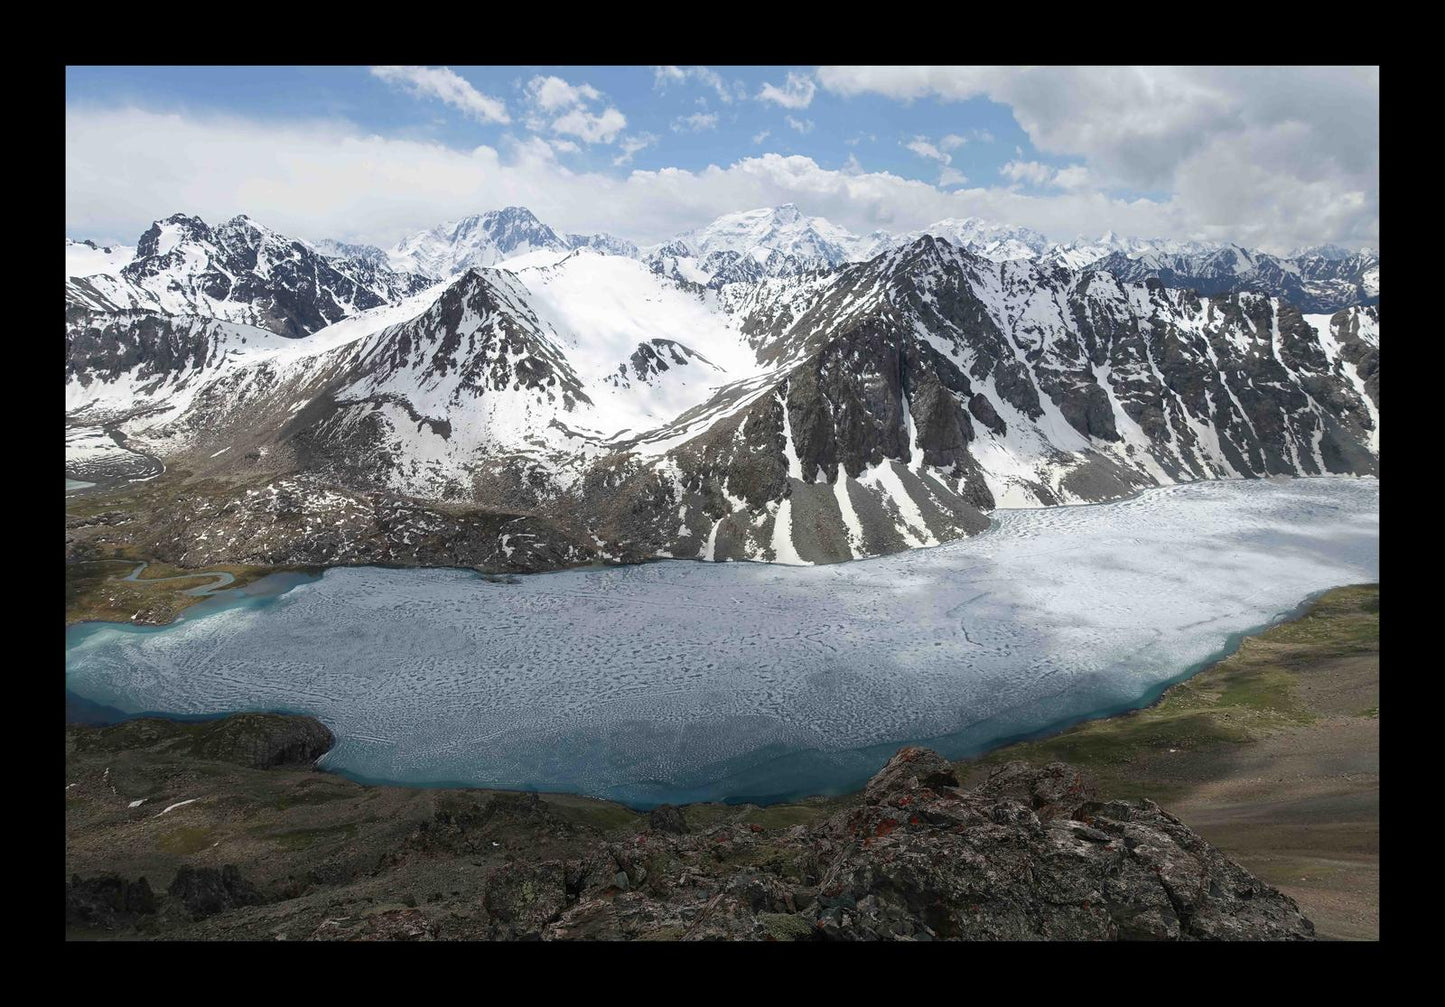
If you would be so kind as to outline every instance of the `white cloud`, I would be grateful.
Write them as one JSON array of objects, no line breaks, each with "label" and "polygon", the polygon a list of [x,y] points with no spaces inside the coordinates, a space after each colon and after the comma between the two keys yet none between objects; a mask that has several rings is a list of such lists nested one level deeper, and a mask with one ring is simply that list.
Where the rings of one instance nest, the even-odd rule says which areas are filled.
[{"label": "white cloud", "polygon": [[[1377,67],[1176,68],[984,67],[821,67],[816,75],[821,87],[841,95],[876,93],[907,101],[929,97],[951,102],[983,97],[1008,105],[1035,148],[1044,153],[1082,158],[1089,185],[1113,191],[1167,192],[1193,234],[1279,249],[1287,248],[1295,235],[1330,233],[1330,239],[1353,245],[1378,243],[1379,133],[1379,72]],[[1055,181],[1084,184],[1076,172]]]},{"label": "white cloud", "polygon": [[504,102],[479,92],[468,82],[449,68],[417,66],[371,66],[372,75],[417,97],[432,98],[457,108],[480,122],[505,124],[511,121]]},{"label": "white cloud", "polygon": [[945,153],[923,136],[918,136],[913,140],[903,145],[908,149],[921,157],[937,161],[945,165],[951,164],[951,155]]},{"label": "white cloud", "polygon": [[602,94],[595,88],[585,83],[573,85],[562,79],[555,76],[535,76],[527,83],[526,92],[531,102],[542,111],[549,112],[572,107],[588,101],[597,101]]},{"label": "white cloud", "polygon": [[791,116],[785,116],[785,121],[788,126],[801,134],[805,134],[810,132],[814,128],[815,124],[813,120],[805,119],[798,119]]},{"label": "white cloud", "polygon": [[620,137],[618,144],[622,152],[612,160],[615,167],[631,163],[635,154],[657,142],[658,137],[653,134],[644,132],[642,133]]},{"label": "white cloud", "polygon": [[817,87],[811,77],[793,72],[788,72],[784,85],[778,86],[765,82],[757,96],[759,100],[773,102],[785,108],[796,110],[807,108],[813,100]]},{"label": "white cloud", "polygon": [[1058,170],[1053,176],[1052,183],[1056,187],[1069,190],[1075,190],[1087,187],[1092,184],[1087,168],[1081,165],[1072,165]]},{"label": "white cloud", "polygon": [[771,135],[771,131],[766,129],[756,134],[752,138],[752,144],[757,145],[762,143]]},{"label": "white cloud", "polygon": [[671,127],[675,132],[700,132],[715,129],[718,121],[718,115],[714,113],[696,113],[679,117],[673,120]]},{"label": "white cloud", "polygon": [[575,137],[586,143],[612,143],[627,125],[627,118],[616,107],[608,106],[599,110],[593,103],[601,103],[605,95],[588,83],[573,84],[557,76],[539,76],[531,77],[524,89],[529,109],[525,124],[531,130]]},{"label": "white cloud", "polygon": [[533,162],[541,162],[556,163],[557,149],[551,140],[537,136],[518,138],[509,136],[503,140],[516,161],[520,163]]},{"label": "white cloud", "polygon": [[615,108],[609,107],[600,113],[593,113],[583,108],[575,108],[557,119],[550,125],[553,131],[560,134],[576,136],[586,143],[599,143],[610,144],[627,125],[626,117]]},{"label": "white cloud", "polygon": [[654,90],[665,90],[669,85],[686,83],[689,79],[712,89],[720,100],[725,103],[731,103],[734,99],[734,95],[727,83],[718,73],[704,66],[696,66],[685,68],[674,66],[658,66],[654,68]]},{"label": "white cloud", "polygon": [[940,169],[939,187],[947,187],[965,184],[968,180],[964,174],[955,168],[945,165]]},{"label": "white cloud", "polygon": [[[1025,225],[1060,239],[1112,229],[1129,234],[1205,238],[1197,204],[1181,200],[1117,199],[1094,190],[1019,192],[1000,187],[943,189],[887,172],[863,172],[854,161],[840,169],[826,169],[807,157],[771,153],[692,171],[672,167],[617,175],[569,169],[539,136],[505,146],[457,150],[436,142],[380,136],[342,120],[281,121],[71,106],[66,114],[66,231],[72,238],[111,234],[132,242],[152,221],[182,210],[216,222],[244,212],[284,232],[313,240],[327,237],[389,245],[403,235],[462,215],[507,205],[527,205],[550,225],[572,232],[608,231],[643,243],[660,241],[741,208],[796,203],[811,215],[821,215],[859,233],[916,229],[942,218],[970,216]],[[1274,197],[1295,208],[1292,227],[1272,230],[1281,243],[1292,246],[1338,240],[1361,210],[1304,212],[1320,191],[1279,192]],[[1248,173],[1252,148],[1240,151],[1234,169]],[[1296,139],[1282,132],[1272,142],[1286,145]],[[622,149],[637,138],[623,133]]]},{"label": "white cloud", "polygon": [[949,134],[939,140],[937,145],[925,136],[918,136],[903,145],[918,156],[936,162],[939,166],[939,177],[937,185],[941,188],[948,188],[964,184],[968,181],[964,173],[952,166],[952,156],[944,151],[948,149],[954,149],[968,141],[954,134]]},{"label": "white cloud", "polygon": [[1059,189],[1073,191],[1092,187],[1092,178],[1087,168],[1081,165],[1072,165],[1057,169],[1036,161],[1013,160],[1000,167],[999,174],[1012,182],[1014,186],[1029,185],[1037,187],[1050,186]]},{"label": "white cloud", "polygon": [[1036,161],[1026,161],[1016,160],[1005,163],[999,170],[1000,175],[1016,183],[1025,183],[1033,185],[1043,185],[1049,182],[1054,176],[1054,170],[1048,166]]}]

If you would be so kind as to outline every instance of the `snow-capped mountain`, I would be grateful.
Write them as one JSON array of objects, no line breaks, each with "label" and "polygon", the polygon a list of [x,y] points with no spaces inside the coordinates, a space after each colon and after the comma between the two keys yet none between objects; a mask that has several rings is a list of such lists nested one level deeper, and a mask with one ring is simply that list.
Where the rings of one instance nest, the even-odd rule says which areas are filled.
[{"label": "snow-capped mountain", "polygon": [[[196,315],[224,301],[184,300],[183,309],[71,299],[67,321],[67,417],[71,426],[116,431],[128,452],[144,452],[199,478],[223,477],[189,505],[182,489],[148,544],[190,562],[443,562],[526,569],[603,557],[638,559],[655,556],[824,562],[895,551],[982,530],[992,508],[1104,500],[1156,483],[1226,477],[1379,471],[1378,306],[1303,316],[1295,304],[1251,290],[1209,294],[1098,269],[1072,270],[1045,256],[996,261],[929,234],[860,261],[782,271],[839,251],[839,235],[792,211],[777,215],[737,214],[703,242],[694,235],[649,251],[648,259],[532,244],[543,233],[512,213],[509,227],[481,228],[505,258],[342,318],[297,341],[236,318]],[[173,217],[143,239],[136,259],[179,281],[201,240]],[[675,267],[737,269],[738,279],[713,286],[656,266],[666,251]],[[1261,259],[1241,249],[1212,264],[1258,275]],[[228,233],[209,244],[230,249],[241,239]],[[87,472],[78,454],[67,471]]]},{"label": "snow-capped mountain", "polygon": [[764,276],[796,275],[801,272],[835,267],[847,262],[866,260],[888,246],[892,238],[883,231],[864,239],[823,218],[805,216],[794,203],[724,215],[704,227],[683,234],[663,244],[644,250],[645,260],[656,273],[716,287],[731,282],[751,282]]},{"label": "snow-capped mountain", "polygon": [[100,245],[90,240],[77,241],[66,238],[66,277],[83,277],[98,274],[115,274],[135,256],[135,248],[122,245]]},{"label": "snow-capped mountain", "polygon": [[1359,253],[1282,258],[1231,244],[1179,252],[1151,251],[1133,256],[1119,250],[1086,265],[1086,269],[1110,272],[1118,278],[1131,281],[1158,279],[1171,286],[1193,289],[1205,295],[1250,289],[1284,298],[1305,312],[1328,312],[1352,305],[1379,303],[1379,260],[1375,254]]},{"label": "snow-capped mountain", "polygon": [[469,216],[405,238],[389,251],[393,268],[443,279],[468,269],[491,266],[506,258],[537,251],[565,252],[571,250],[571,245],[524,207],[509,207]]},{"label": "snow-capped mountain", "polygon": [[317,251],[330,258],[351,259],[366,261],[378,267],[390,268],[390,258],[385,250],[374,245],[346,243],[328,239],[324,239],[313,244]]},{"label": "snow-capped mountain", "polygon": [[1131,260],[1150,254],[1183,256],[1208,254],[1222,248],[1222,244],[1196,241],[1159,238],[1143,238],[1121,235],[1108,231],[1097,237],[1079,236],[1071,241],[1052,243],[1043,251],[1043,255],[1070,268],[1083,268],[1107,256],[1118,253]]},{"label": "snow-capped mountain", "polygon": [[1052,248],[1043,234],[1025,227],[1015,227],[993,223],[974,218],[948,218],[934,223],[920,230],[899,235],[890,243],[891,247],[906,247],[926,235],[945,239],[952,245],[984,258],[999,261],[1031,258],[1047,254]]},{"label": "snow-capped mountain", "polygon": [[532,265],[553,260],[571,250],[584,247],[612,254],[636,258],[639,253],[635,243],[606,234],[561,234],[542,222],[527,208],[514,206],[465,217],[407,237],[389,251],[389,263],[396,271],[417,273],[439,279],[456,275],[468,269],[493,266],[507,260],[521,260],[521,265]]},{"label": "snow-capped mountain", "polygon": [[722,216],[703,228],[680,235],[679,239],[700,259],[714,252],[737,252],[761,260],[774,250],[801,260],[816,260],[832,265],[869,258],[878,251],[874,240],[861,238],[823,218],[806,216],[792,203],[776,207],[753,210]]},{"label": "snow-capped mountain", "polygon": [[1373,250],[1366,248],[1356,252],[1334,244],[1322,244],[1324,245],[1304,246],[1289,253],[1288,257],[1292,259],[1313,258],[1320,258],[1330,260],[1343,260],[1351,258],[1357,255],[1374,255]]},{"label": "snow-capped mountain", "polygon": [[283,236],[241,214],[213,229],[198,217],[176,214],[152,225],[138,241],[133,258],[116,272],[70,277],[67,282],[67,305],[86,311],[136,310],[221,319],[255,325],[288,337],[302,337],[356,313],[382,306],[421,290],[431,282],[427,277],[397,273],[369,259],[334,258],[322,254],[309,243]]},{"label": "snow-capped mountain", "polygon": [[567,234],[564,239],[570,248],[588,248],[601,252],[635,259],[640,257],[639,247],[633,242],[604,233],[594,234]]},{"label": "snow-capped mountain", "polygon": [[794,204],[722,216],[711,224],[644,251],[644,260],[659,274],[715,288],[738,282],[756,282],[763,277],[790,276],[868,260],[885,251],[910,246],[925,235],[940,238],[970,253],[996,262],[1041,259],[1072,269],[1104,269],[1130,280],[1161,278],[1168,284],[1214,294],[1250,288],[1294,300],[1303,310],[1322,311],[1378,302],[1378,255],[1367,250],[1356,254],[1329,245],[1284,259],[1230,244],[1156,238],[1143,239],[1107,232],[1097,238],[1080,237],[1068,242],[1051,242],[1038,231],[971,218],[949,218],[920,229],[895,235],[880,231],[863,238],[821,218],[804,216]]}]

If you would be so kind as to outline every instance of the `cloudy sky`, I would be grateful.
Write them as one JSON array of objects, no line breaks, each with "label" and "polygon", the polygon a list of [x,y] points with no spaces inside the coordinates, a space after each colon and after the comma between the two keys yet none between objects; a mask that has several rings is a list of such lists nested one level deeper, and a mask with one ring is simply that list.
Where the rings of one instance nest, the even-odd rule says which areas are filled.
[{"label": "cloudy sky", "polygon": [[389,245],[405,234],[464,214],[523,204],[556,228],[572,232],[607,231],[644,243],[659,241],[728,212],[789,202],[857,231],[916,229],[941,218],[971,216],[1032,227],[1055,239],[1103,233],[1227,240],[1278,252],[1322,242],[1378,248],[1379,68],[603,67],[390,67],[344,68],[72,68],[67,71],[66,235],[132,243],[152,220],[183,210],[216,222],[243,212],[287,234]]}]

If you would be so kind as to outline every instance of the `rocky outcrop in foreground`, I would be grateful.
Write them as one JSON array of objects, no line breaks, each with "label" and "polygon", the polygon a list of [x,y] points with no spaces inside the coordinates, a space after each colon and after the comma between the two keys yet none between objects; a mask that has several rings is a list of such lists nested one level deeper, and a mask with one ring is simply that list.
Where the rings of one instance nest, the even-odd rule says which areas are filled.
[{"label": "rocky outcrop in foreground", "polygon": [[[867,786],[862,803],[813,828],[797,826],[760,858],[765,842],[747,825],[695,835],[656,831],[607,848],[613,863],[538,865],[501,883],[502,932],[556,939],[648,937],[669,930],[684,938],[760,939],[1073,940],[1309,939],[1314,929],[1292,900],[1247,873],[1151,801],[1106,801],[1095,798],[1077,771],[1059,762],[1040,769],[1010,762],[974,791],[961,791],[950,763],[930,750],[912,747],[901,749]],[[640,865],[659,856],[671,869],[652,877]],[[575,904],[565,905],[569,888],[577,890]],[[535,894],[529,899],[504,897],[524,891]]]},{"label": "rocky outcrop in foreground", "polygon": [[126,721],[104,729],[76,734],[74,743],[81,752],[119,752],[146,749],[261,769],[291,765],[310,765],[331,748],[335,741],[332,731],[310,716],[242,713],[206,721],[183,723],[157,718],[144,718]]},{"label": "rocky outcrop in foreground", "polygon": [[971,791],[962,789],[951,763],[926,748],[903,747],[857,795],[771,809],[664,805],[644,815],[601,801],[529,793],[366,787],[303,767],[330,743],[330,733],[307,718],[249,715],[198,725],[151,720],[68,731],[67,850],[67,927],[73,936],[124,935],[185,939],[906,940],[1310,940],[1315,930],[1293,900],[1251,875],[1152,802],[1100,798],[1071,765],[1008,763]]}]

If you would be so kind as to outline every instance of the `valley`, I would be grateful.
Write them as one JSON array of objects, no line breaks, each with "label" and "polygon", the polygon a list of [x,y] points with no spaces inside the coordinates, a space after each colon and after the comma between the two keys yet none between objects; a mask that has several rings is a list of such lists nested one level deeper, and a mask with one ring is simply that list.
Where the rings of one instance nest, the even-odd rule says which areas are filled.
[{"label": "valley", "polygon": [[528,941],[857,941],[1050,941],[1380,941],[1380,67],[1373,65],[94,65],[64,64],[66,941]]}]

